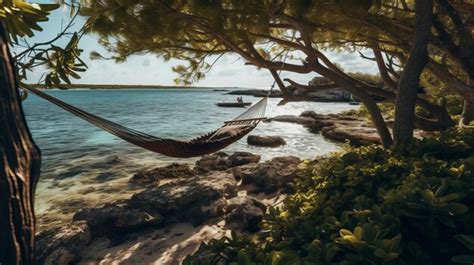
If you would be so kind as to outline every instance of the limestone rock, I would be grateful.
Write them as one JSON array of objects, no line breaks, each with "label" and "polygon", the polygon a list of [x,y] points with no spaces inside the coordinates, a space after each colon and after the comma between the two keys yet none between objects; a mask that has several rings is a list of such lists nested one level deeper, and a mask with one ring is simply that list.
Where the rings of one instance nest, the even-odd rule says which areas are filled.
[{"label": "limestone rock", "polygon": [[203,156],[200,160],[196,161],[194,170],[201,173],[205,173],[208,172],[212,170],[224,170],[228,168],[227,159],[229,155],[223,152],[219,152],[212,154]]},{"label": "limestone rock", "polygon": [[78,211],[73,217],[73,221],[85,221],[90,228],[91,234],[93,237],[97,237],[105,235],[110,236],[114,236],[114,234],[124,232],[131,232],[144,227],[160,225],[163,221],[162,216],[157,213],[151,214],[141,209],[137,208],[129,207],[129,205],[123,205],[107,204],[99,208],[88,208]]},{"label": "limestone rock", "polygon": [[277,147],[282,145],[286,145],[286,144],[285,140],[281,137],[277,136],[265,136],[249,135],[247,138],[247,142],[250,146],[251,145],[266,147]]},{"label": "limestone rock", "polygon": [[228,161],[227,163],[228,167],[232,167],[239,166],[252,163],[257,163],[259,162],[261,157],[258,155],[253,154],[248,152],[236,152],[234,153],[228,157]]},{"label": "limestone rock", "polygon": [[78,257],[78,252],[90,242],[91,236],[87,223],[82,221],[83,222],[74,222],[65,226],[44,231],[36,235],[36,264],[42,264],[61,265],[72,264]]},{"label": "limestone rock", "polygon": [[232,173],[237,180],[241,180],[243,184],[252,184],[256,186],[258,190],[267,193],[271,193],[280,190],[283,192],[291,192],[291,183],[296,176],[298,176],[298,166],[301,161],[298,157],[289,156],[287,157],[278,157],[260,164],[253,166],[244,166],[233,169]]},{"label": "limestone rock", "polygon": [[231,174],[224,174],[220,172],[215,174],[169,183],[161,186],[147,189],[132,196],[128,204],[134,208],[143,210],[155,214],[159,214],[165,217],[167,222],[180,221],[189,221],[195,224],[199,224],[209,217],[209,209],[204,208],[223,196],[234,196],[237,194],[236,183]]},{"label": "limestone rock", "polygon": [[154,168],[154,169],[146,171],[139,171],[133,175],[129,182],[137,184],[156,184],[162,179],[174,178],[183,177],[191,177],[195,175],[195,172],[186,164],[182,164],[174,163],[167,166]]},{"label": "limestone rock", "polygon": [[227,200],[227,204],[224,208],[225,216],[226,223],[235,228],[239,228],[245,231],[251,232],[255,232],[259,230],[259,224],[266,209],[266,207],[261,203],[254,198],[249,196],[239,196]]},{"label": "limestone rock", "polygon": [[223,152],[218,152],[213,154],[204,156],[199,160],[196,163],[194,170],[202,174],[207,173],[211,171],[222,170],[226,170],[226,169],[251,163],[256,163],[260,161],[260,156],[247,152],[236,152],[229,156],[229,155]]}]

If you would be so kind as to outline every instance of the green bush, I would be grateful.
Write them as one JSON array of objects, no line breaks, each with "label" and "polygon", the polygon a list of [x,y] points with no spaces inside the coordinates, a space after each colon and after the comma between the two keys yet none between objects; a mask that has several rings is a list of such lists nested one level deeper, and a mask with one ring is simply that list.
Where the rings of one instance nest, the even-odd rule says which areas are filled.
[{"label": "green bush", "polygon": [[185,260],[184,264],[381,264],[474,264],[474,131],[450,130],[434,137],[414,142],[407,151],[387,150],[375,145],[353,149],[319,160],[307,162],[305,166],[305,174],[295,182],[295,193],[287,198],[282,208],[269,208],[261,225],[262,231],[255,235],[235,234],[203,245],[201,251]]}]

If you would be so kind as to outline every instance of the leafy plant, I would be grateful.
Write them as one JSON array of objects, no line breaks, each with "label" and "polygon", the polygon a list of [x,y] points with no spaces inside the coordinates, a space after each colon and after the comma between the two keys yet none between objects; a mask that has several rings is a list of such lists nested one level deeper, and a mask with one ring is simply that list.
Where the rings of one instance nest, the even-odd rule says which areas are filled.
[{"label": "leafy plant", "polygon": [[185,264],[220,264],[224,263],[247,264],[441,264],[472,264],[474,252],[474,137],[474,131],[453,129],[426,139],[416,141],[405,152],[396,149],[386,150],[378,146],[371,146],[356,148],[315,161],[306,162],[304,173],[294,184],[296,192],[287,198],[282,208],[269,208],[261,225],[263,232],[253,237],[235,234],[231,237],[204,244],[198,253],[187,258]]}]

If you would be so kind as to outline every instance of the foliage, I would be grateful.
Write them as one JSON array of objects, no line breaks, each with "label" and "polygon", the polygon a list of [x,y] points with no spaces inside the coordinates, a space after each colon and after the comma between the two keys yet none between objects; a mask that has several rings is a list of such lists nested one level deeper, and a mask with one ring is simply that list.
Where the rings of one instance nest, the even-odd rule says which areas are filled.
[{"label": "foliage", "polygon": [[296,193],[288,197],[283,207],[268,210],[261,225],[264,232],[256,239],[243,234],[212,241],[202,247],[200,253],[188,257],[184,264],[217,264],[222,263],[257,264],[472,264],[474,260],[474,146],[474,130],[450,130],[426,139],[416,141],[405,151],[395,150],[385,150],[378,146],[372,146],[350,149],[321,160],[306,163],[306,174],[295,182]]},{"label": "foliage", "polygon": [[59,7],[59,4],[34,4],[18,0],[3,0],[0,9],[0,20],[5,23],[6,30],[13,41],[17,43],[18,41],[18,37],[31,37],[34,35],[33,30],[42,31],[42,28],[37,24],[48,20],[49,12]]},{"label": "foliage", "polygon": [[[30,44],[27,39],[34,36],[34,31],[43,31],[38,23],[47,21],[51,11],[56,9],[61,5],[57,4],[34,4],[19,0],[3,1],[0,10],[0,20],[4,22],[5,28],[9,35],[11,40],[11,44],[16,52],[13,57],[17,67],[17,75],[20,82],[27,79],[27,73],[34,70],[37,71],[41,67],[45,70],[43,82],[49,87],[53,86],[60,87],[62,83],[71,84],[70,78],[80,79],[80,75],[77,73],[86,71],[87,65],[82,61],[80,57],[82,50],[77,47],[83,34],[82,30],[78,32],[70,32],[78,12],[73,12],[76,7],[74,4],[69,4],[72,17],[68,24],[53,38],[45,42]],[[69,41],[62,48],[55,43],[64,38],[69,38]]]}]

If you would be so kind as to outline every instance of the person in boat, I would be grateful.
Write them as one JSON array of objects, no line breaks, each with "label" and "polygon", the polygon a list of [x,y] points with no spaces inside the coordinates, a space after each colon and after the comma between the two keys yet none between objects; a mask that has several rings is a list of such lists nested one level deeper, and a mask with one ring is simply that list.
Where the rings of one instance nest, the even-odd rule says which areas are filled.
[{"label": "person in boat", "polygon": [[243,101],[242,97],[238,97],[237,100],[237,102],[242,103],[240,102],[244,102]]}]

